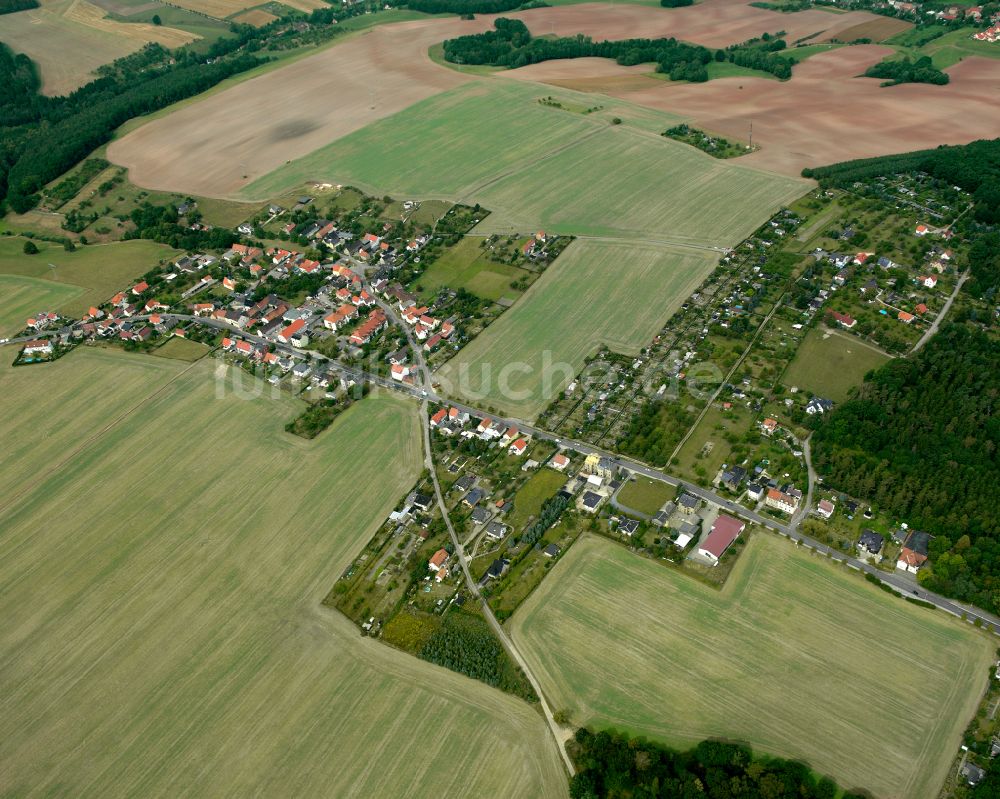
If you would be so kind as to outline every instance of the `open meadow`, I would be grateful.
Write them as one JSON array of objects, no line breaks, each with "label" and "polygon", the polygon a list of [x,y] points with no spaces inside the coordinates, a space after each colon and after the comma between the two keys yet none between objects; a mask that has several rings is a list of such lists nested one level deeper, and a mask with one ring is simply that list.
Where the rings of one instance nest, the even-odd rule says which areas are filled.
[{"label": "open meadow", "polygon": [[[40,252],[30,256],[23,253],[25,239],[18,237],[1,237],[0,242],[0,276],[9,275],[31,278],[35,281],[36,291],[42,292],[39,301],[49,299],[58,304],[31,308],[32,313],[44,310],[53,310],[78,318],[92,305],[98,305],[108,300],[117,291],[127,287],[161,261],[177,257],[181,253],[167,246],[146,240],[135,240],[104,245],[79,246],[74,252],[66,252],[61,246],[39,240],[35,242]],[[72,291],[57,291],[49,287],[53,284],[62,289],[76,289]]]},{"label": "open meadow", "polygon": [[648,343],[669,317],[715,267],[715,253],[692,249],[670,249],[661,246],[577,240],[564,251],[520,300],[437,372],[435,378],[449,392],[505,411],[521,419],[532,419],[578,374],[587,356],[604,344],[618,352],[635,353]]},{"label": "open meadow", "polygon": [[861,385],[866,373],[885,364],[889,357],[868,343],[854,336],[816,326],[807,334],[781,379],[782,383],[790,387],[794,386],[835,402],[842,402],[848,398],[850,389]]},{"label": "open meadow", "polygon": [[[443,196],[468,203],[479,202],[493,212],[477,232],[523,232],[541,226],[550,232],[608,236],[653,238],[725,246],[737,243],[780,205],[792,201],[808,188],[805,182],[720,161],[650,130],[649,112],[634,126],[627,105],[606,99],[599,110],[589,114],[542,105],[538,100],[550,95],[565,106],[586,109],[593,96],[568,91],[546,90],[521,82],[489,78],[439,95],[369,126],[275,172],[247,189],[247,196],[268,196],[309,179],[321,179],[401,196]],[[654,125],[661,132],[678,119],[663,113]]]},{"label": "open meadow", "polygon": [[0,789],[5,795],[98,797],[171,795],[408,796],[565,796],[566,784],[557,753],[537,711],[508,695],[361,637],[353,623],[319,604],[329,588],[417,475],[421,461],[418,419],[411,405],[387,396],[366,398],[311,443],[283,433],[283,424],[303,408],[299,400],[217,391],[216,361],[184,362],[86,348],[50,365],[15,368],[0,360],[0,382],[9,401],[0,424],[6,454],[0,465],[0,653]]},{"label": "open meadow", "polygon": [[575,723],[614,727],[683,747],[710,736],[749,742],[758,752],[800,759],[846,788],[865,787],[882,799],[930,799],[936,795],[984,689],[996,644],[952,617],[905,603],[822,559],[775,537],[758,533],[749,544],[721,592],[602,539],[585,534],[511,620],[512,633],[555,706],[569,711]]},{"label": "open meadow", "polygon": [[66,94],[90,81],[98,67],[136,51],[149,41],[171,48],[178,47],[199,38],[193,33],[163,25],[159,26],[150,23],[122,22],[109,18],[105,10],[85,0],[45,0],[39,8],[3,15],[3,22],[0,26],[0,40],[17,52],[27,54],[40,68],[43,94],[52,96]]}]

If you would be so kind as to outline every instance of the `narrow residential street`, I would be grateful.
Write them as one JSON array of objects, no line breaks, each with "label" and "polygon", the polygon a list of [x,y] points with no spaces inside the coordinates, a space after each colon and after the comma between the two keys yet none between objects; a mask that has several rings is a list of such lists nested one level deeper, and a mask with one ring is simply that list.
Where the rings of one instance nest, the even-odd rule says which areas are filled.
[{"label": "narrow residential street", "polygon": [[917,352],[935,335],[950,309],[959,292],[969,276],[969,272],[965,271],[959,278],[951,294],[934,321],[919,340],[915,344],[911,351],[911,354]]}]

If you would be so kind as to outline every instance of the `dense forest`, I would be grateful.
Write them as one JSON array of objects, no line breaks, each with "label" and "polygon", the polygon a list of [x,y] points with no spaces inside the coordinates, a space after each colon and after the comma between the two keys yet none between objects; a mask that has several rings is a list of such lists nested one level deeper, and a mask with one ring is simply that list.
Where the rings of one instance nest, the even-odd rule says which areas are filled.
[{"label": "dense forest", "polygon": [[516,666],[482,617],[458,608],[453,608],[441,619],[441,625],[419,651],[419,657],[520,697],[530,702],[537,702],[538,698],[524,674]]},{"label": "dense forest", "polygon": [[672,8],[689,6],[693,5],[693,0],[660,0],[661,7]]},{"label": "dense forest", "polygon": [[786,47],[785,40],[767,35],[719,51],[669,38],[651,39],[634,39],[595,42],[591,38],[581,35],[570,37],[533,37],[524,23],[519,20],[501,18],[495,21],[495,30],[468,35],[445,41],[443,45],[445,58],[452,63],[497,66],[515,68],[547,60],[592,57],[610,58],[625,66],[656,62],[657,71],[669,75],[672,80],[703,82],[709,79],[707,65],[714,61],[725,62],[770,73],[781,79],[790,78],[795,59],[780,54]]},{"label": "dense forest", "polygon": [[782,80],[786,80],[791,77],[795,59],[781,54],[786,48],[786,43],[783,38],[773,37],[766,33],[759,38],[749,40],[740,44],[728,47],[724,52],[726,61],[745,68],[755,69],[772,74]]},{"label": "dense forest", "polygon": [[842,404],[818,425],[813,437],[813,462],[829,486],[873,501],[896,518],[935,535],[930,545],[931,565],[920,572],[920,580],[928,588],[995,612],[1000,611],[1000,508],[998,502],[1000,479],[1000,343],[986,334],[963,324],[948,324],[913,358],[895,359],[869,375],[856,397]]},{"label": "dense forest", "polygon": [[[948,146],[887,156],[843,162],[827,166],[803,170],[803,176],[817,179],[824,187],[847,187],[856,182],[903,173],[921,172],[970,192],[975,204],[973,215],[977,222],[993,225],[1000,224],[1000,139],[976,141],[966,145]],[[970,279],[964,289],[975,296],[992,296],[1000,286],[1000,236],[987,232],[972,243],[969,254]]]},{"label": "dense forest", "polygon": [[687,404],[669,400],[652,400],[644,405],[639,413],[632,416],[626,429],[617,442],[617,448],[623,453],[655,466],[665,465],[686,430],[690,429],[697,415],[687,410]]},{"label": "dense forest", "polygon": [[40,6],[39,0],[0,0],[0,15],[36,8]]},{"label": "dense forest", "polygon": [[950,79],[948,74],[934,67],[930,57],[922,56],[913,61],[908,58],[886,60],[873,65],[866,70],[865,76],[886,79],[885,85],[894,85],[904,83],[926,83],[940,85],[947,84]]},{"label": "dense forest", "polygon": [[684,43],[672,38],[660,39],[634,39],[595,42],[586,36],[547,38],[533,38],[525,24],[519,20],[501,18],[495,21],[495,30],[444,41],[444,57],[452,63],[500,66],[515,68],[548,60],[568,58],[595,57],[611,58],[626,66],[653,62],[657,63],[657,70],[671,75],[673,79],[703,81],[709,79],[705,67],[713,58],[712,51],[704,47]]},{"label": "dense forest", "polygon": [[121,60],[118,74],[104,76],[65,97],[49,98],[37,94],[37,77],[33,69],[27,69],[15,59],[0,59],[0,83],[5,84],[1,97],[6,101],[0,108],[0,193],[15,212],[23,212],[37,204],[39,190],[110,139],[115,129],[129,119],[155,110],[203,91],[230,76],[258,65],[261,61],[252,55],[241,55],[205,64],[195,59],[181,60],[170,66],[163,65],[167,52],[155,45],[149,45],[137,54]]},{"label": "dense forest", "polygon": [[662,798],[667,799],[795,799],[860,799],[861,795],[848,792],[841,794],[835,782],[825,777],[817,777],[806,764],[781,759],[756,757],[748,746],[717,741],[704,741],[685,753],[622,734],[579,729],[569,747],[578,769],[570,784],[570,796],[574,799]]}]

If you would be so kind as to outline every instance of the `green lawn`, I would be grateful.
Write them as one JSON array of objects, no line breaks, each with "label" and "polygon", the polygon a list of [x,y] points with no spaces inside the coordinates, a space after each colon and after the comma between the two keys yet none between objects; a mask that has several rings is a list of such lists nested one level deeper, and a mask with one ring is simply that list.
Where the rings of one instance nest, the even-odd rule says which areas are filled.
[{"label": "green lawn", "polygon": [[433,296],[443,287],[454,289],[465,289],[481,297],[494,301],[503,298],[515,299],[522,293],[510,287],[511,283],[527,273],[520,268],[492,260],[480,245],[484,239],[477,237],[465,237],[456,245],[445,251],[418,280],[421,296],[428,298]]},{"label": "green lawn", "polygon": [[0,652],[0,749],[4,794],[88,797],[261,795],[266,796],[566,796],[566,780],[553,742],[536,710],[508,695],[360,636],[356,627],[320,601],[421,471],[420,427],[413,404],[385,395],[358,402],[313,442],[294,438],[282,430],[303,404],[281,393],[224,390],[211,359],[196,364],[86,348],[44,367],[15,369],[0,360],[5,399],[0,431],[5,456],[0,461]]},{"label": "green lawn", "polygon": [[89,306],[105,302],[117,291],[129,285],[163,260],[177,257],[181,253],[167,246],[144,240],[138,240],[101,245],[79,246],[75,252],[66,252],[62,246],[36,240],[40,253],[28,256],[23,253],[25,239],[18,237],[1,237],[0,242],[0,275],[14,275],[36,279],[39,284],[53,283],[65,290],[58,306],[47,310],[56,310],[73,317],[78,317],[85,313]]},{"label": "green lawn", "polygon": [[655,515],[665,503],[673,498],[676,493],[675,488],[661,481],[638,475],[627,483],[620,491],[617,496],[617,500],[620,504],[651,516]]},{"label": "green lawn", "polygon": [[555,495],[565,484],[567,480],[565,475],[552,469],[546,468],[539,468],[521,488],[514,497],[514,507],[507,522],[516,533],[520,533],[528,522],[529,518],[537,514],[545,501]]},{"label": "green lawn", "polygon": [[173,336],[162,345],[151,351],[150,355],[189,362],[193,362],[203,357],[212,350],[209,346],[200,342]]},{"label": "green lawn", "polygon": [[846,400],[852,387],[860,386],[866,373],[884,364],[889,358],[860,339],[838,331],[829,331],[821,325],[810,331],[800,345],[795,358],[783,375],[781,382],[790,387],[796,386],[824,398],[839,402]]},{"label": "green lawn", "polygon": [[754,229],[772,210],[802,194],[806,187],[802,181],[723,162],[656,134],[680,120],[673,115],[636,110],[630,103],[609,99],[600,113],[585,115],[540,105],[539,98],[550,94],[569,105],[592,106],[593,96],[508,80],[484,79],[435,96],[343,138],[254,182],[246,190],[247,197],[268,197],[310,179],[355,184],[379,194],[449,198],[481,203],[492,211],[481,232],[504,232],[541,226],[552,232],[599,235],[659,237],[713,244],[734,244]]},{"label": "green lawn", "polygon": [[37,313],[63,307],[71,303],[81,293],[81,289],[44,280],[18,276],[0,274],[0,337],[7,337],[23,329],[27,318]]},{"label": "green lawn", "polygon": [[995,657],[996,641],[942,612],[918,608],[875,588],[857,575],[764,532],[749,543],[721,592],[598,537],[584,535],[512,618],[511,631],[554,706],[568,710],[574,723],[617,728],[683,748],[710,736],[747,742],[760,752],[801,760],[847,787],[864,787],[877,796],[933,799],[949,771],[966,726],[975,711]]},{"label": "green lawn", "polygon": [[533,418],[575,377],[583,365],[586,357],[604,343],[616,351],[636,353],[652,339],[668,317],[715,267],[716,257],[712,252],[689,249],[670,249],[656,246],[577,240],[566,249],[517,303],[438,371],[436,377],[445,391],[500,408],[520,418]]}]

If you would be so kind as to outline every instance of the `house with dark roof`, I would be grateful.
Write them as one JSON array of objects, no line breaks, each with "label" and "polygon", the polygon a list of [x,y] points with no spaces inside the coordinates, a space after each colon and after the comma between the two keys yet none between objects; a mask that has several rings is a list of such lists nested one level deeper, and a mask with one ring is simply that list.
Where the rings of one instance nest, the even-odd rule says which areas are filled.
[{"label": "house with dark roof", "polygon": [[462,502],[469,507],[474,507],[485,498],[485,492],[480,488],[474,488],[463,498]]},{"label": "house with dark roof", "polygon": [[416,507],[426,512],[433,504],[433,498],[429,495],[417,493],[413,498],[412,504]]},{"label": "house with dark roof", "polygon": [[618,525],[618,532],[629,537],[635,534],[638,530],[639,526],[639,522],[633,519],[629,519],[622,519]]},{"label": "house with dark roof", "polygon": [[479,525],[484,524],[489,521],[492,516],[490,510],[484,507],[477,507],[472,512],[471,517],[471,521],[475,524]]},{"label": "house with dark roof", "polygon": [[487,524],[485,532],[487,537],[497,540],[503,539],[509,531],[509,526],[497,521],[492,521]]},{"label": "house with dark roof", "polygon": [[858,552],[863,556],[868,556],[879,557],[884,544],[884,537],[870,529],[864,529],[857,543]]},{"label": "house with dark roof", "polygon": [[484,581],[488,579],[496,579],[501,577],[505,572],[509,564],[509,560],[505,558],[497,558],[491,563],[484,576]]},{"label": "house with dark roof", "polygon": [[735,492],[739,490],[741,485],[747,476],[747,471],[744,467],[736,465],[726,470],[721,474],[720,483],[728,489]]},{"label": "house with dark roof", "polygon": [[592,513],[596,511],[604,499],[601,495],[591,491],[585,491],[582,496],[582,508],[586,511]]},{"label": "house with dark roof", "polygon": [[688,514],[694,513],[694,511],[698,508],[700,500],[692,494],[685,493],[679,498],[678,503],[682,512]]},{"label": "house with dark roof", "polygon": [[454,483],[453,488],[462,491],[466,491],[474,487],[476,482],[476,476],[468,474],[461,477]]},{"label": "house with dark roof", "polygon": [[543,551],[543,554],[548,557],[553,558],[557,557],[560,554],[561,550],[556,544],[552,543],[545,547]]}]

